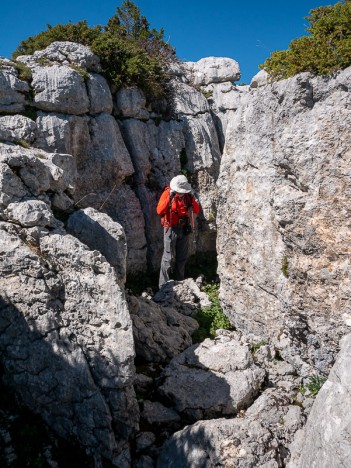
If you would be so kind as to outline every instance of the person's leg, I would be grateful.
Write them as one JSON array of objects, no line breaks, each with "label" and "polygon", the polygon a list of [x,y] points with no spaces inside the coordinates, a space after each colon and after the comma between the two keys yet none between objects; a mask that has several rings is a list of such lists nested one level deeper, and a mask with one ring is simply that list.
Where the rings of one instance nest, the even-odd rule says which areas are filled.
[{"label": "person's leg", "polygon": [[164,249],[161,264],[159,280],[159,288],[170,279],[171,269],[172,265],[172,261],[175,257],[175,252],[176,234],[172,228],[167,228],[169,229],[164,229]]},{"label": "person's leg", "polygon": [[176,280],[180,281],[184,279],[185,271],[185,267],[188,256],[188,246],[189,236],[184,234],[181,228],[177,237],[175,257],[176,261],[175,276]]}]

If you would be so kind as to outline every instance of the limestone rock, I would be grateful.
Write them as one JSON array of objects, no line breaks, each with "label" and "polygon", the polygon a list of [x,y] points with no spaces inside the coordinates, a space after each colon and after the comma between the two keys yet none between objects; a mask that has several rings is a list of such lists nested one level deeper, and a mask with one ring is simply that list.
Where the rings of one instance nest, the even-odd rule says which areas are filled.
[{"label": "limestone rock", "polygon": [[180,416],[173,410],[164,406],[158,402],[152,402],[147,400],[143,402],[144,406],[144,409],[142,413],[143,418],[150,424],[167,424],[175,422],[180,421]]},{"label": "limestone rock", "polygon": [[132,327],[123,292],[119,286],[113,269],[98,252],[93,252],[69,235],[54,233],[43,235],[36,246],[20,240],[13,225],[0,223],[0,266],[2,283],[0,347],[4,371],[3,376],[5,383],[20,395],[22,401],[31,409],[36,412],[62,437],[76,439],[85,447],[97,455],[101,454],[114,461],[120,454],[125,458],[128,453],[127,439],[134,431],[138,415],[134,393],[131,386],[134,378]]},{"label": "limestone rock", "polygon": [[9,65],[0,70],[0,113],[13,113],[20,112],[24,110],[25,100],[25,94],[29,92],[30,89],[28,83],[19,79],[18,74],[16,70],[12,65]]},{"label": "limestone rock", "polygon": [[297,430],[301,428],[304,422],[304,417],[300,407],[293,405],[291,399],[285,392],[270,388],[265,391],[246,412],[235,419],[219,419],[208,421],[200,421],[174,434],[164,445],[157,463],[157,467],[199,466],[203,467],[222,466],[236,466],[246,468],[254,466],[277,468],[284,465],[289,453],[287,448]]},{"label": "limestone rock", "polygon": [[5,215],[8,220],[24,227],[41,226],[49,226],[53,225],[53,215],[47,204],[45,202],[38,200],[28,200],[14,203],[10,203],[5,211]]},{"label": "limestone rock", "polygon": [[124,117],[131,117],[139,119],[149,119],[149,114],[145,107],[146,105],[146,99],[144,93],[139,89],[135,87],[131,87],[129,88],[123,88],[119,90],[116,94],[116,100],[117,110],[118,114]]},{"label": "limestone rock", "polygon": [[[0,186],[2,190],[0,201],[0,208],[6,208],[10,203],[19,201],[25,196],[41,196],[45,202],[49,203],[50,197],[72,189],[72,181],[71,177],[75,175],[73,156],[60,154],[52,155],[42,152],[38,154],[38,150],[26,149],[19,146],[0,144]],[[68,173],[59,166],[72,168],[72,173]]]},{"label": "limestone rock", "polygon": [[83,243],[87,245],[90,249],[99,251],[114,268],[121,284],[124,284],[126,279],[126,263],[127,247],[125,234],[121,225],[112,221],[110,217],[91,208],[75,211],[70,217],[67,224],[67,231],[79,239]]},{"label": "limestone rock", "polygon": [[350,435],[351,425],[350,414],[346,409],[350,407],[351,399],[349,390],[351,384],[350,377],[349,360],[351,349],[351,335],[349,334],[342,339],[340,352],[326,382],[319,392],[314,403],[306,425],[292,446],[292,457],[288,466],[292,468],[313,467],[328,467],[335,468],[348,465],[351,456]]},{"label": "limestone rock", "polygon": [[264,70],[260,70],[252,79],[250,83],[250,87],[251,89],[255,89],[266,85],[269,83],[269,77],[268,73]]},{"label": "limestone rock", "polygon": [[208,421],[200,421],[177,432],[166,442],[157,461],[157,468],[181,468],[189,466],[208,468],[215,466],[246,468],[255,467],[278,468],[278,464],[275,460],[278,447],[271,432],[256,421],[239,418],[235,419],[216,419]]},{"label": "limestone rock", "polygon": [[94,73],[90,73],[87,81],[87,85],[88,93],[90,100],[90,114],[97,114],[103,112],[111,113],[113,107],[112,96],[107,82],[105,78],[98,74]]},{"label": "limestone rock", "polygon": [[228,415],[235,414],[240,410],[249,406],[257,393],[264,378],[265,372],[253,364],[252,358],[248,347],[242,345],[234,340],[228,342],[220,343],[207,339],[199,345],[194,345],[172,360],[163,373],[164,382],[159,388],[159,392],[173,402],[176,410],[195,420],[212,418],[221,415]]},{"label": "limestone rock", "polygon": [[172,82],[172,105],[173,109],[176,114],[195,115],[209,111],[209,106],[205,97],[201,92],[197,90],[193,87],[187,84],[179,82]]},{"label": "limestone rock", "polygon": [[11,141],[13,142],[24,141],[28,143],[32,143],[36,136],[37,127],[34,121],[24,116],[16,115],[14,116],[8,116],[0,117],[0,140]]},{"label": "limestone rock", "polygon": [[217,218],[218,234],[217,242],[222,306],[234,325],[240,329],[271,337],[284,358],[306,376],[311,365],[323,372],[328,372],[333,361],[340,337],[348,331],[343,318],[350,315],[350,264],[345,253],[349,251],[348,222],[350,215],[350,152],[348,142],[351,137],[351,125],[349,81],[351,72],[351,67],[333,77],[312,77],[305,73],[243,94],[240,105],[229,121],[219,180],[219,206]]},{"label": "limestone rock", "polygon": [[195,62],[185,62],[185,66],[188,68],[192,75],[193,85],[206,85],[212,83],[217,83],[231,81],[238,81],[240,78],[240,68],[238,63],[234,60],[229,58],[215,57],[207,57]]},{"label": "limestone rock", "polygon": [[189,316],[194,316],[200,307],[207,307],[212,304],[206,293],[202,292],[197,284],[192,278],[189,278],[179,282],[170,281],[162,286],[162,287],[153,297],[153,301],[158,303],[164,307],[171,307],[185,315]]},{"label": "limestone rock", "polygon": [[90,104],[86,89],[84,78],[74,69],[66,65],[54,65],[45,67],[35,67],[32,72],[33,76],[32,86],[35,92],[33,103],[37,108],[52,112],[58,112],[72,114],[76,115],[83,114],[89,111]]},{"label": "limestone rock", "polygon": [[49,46],[42,50],[34,52],[34,54],[29,56],[21,56],[17,57],[17,60],[27,64],[29,66],[35,67],[39,63],[47,61],[49,66],[50,62],[65,65],[72,64],[87,70],[98,72],[101,70],[99,58],[92,52],[90,48],[81,44],[65,41],[57,41],[50,44]]},{"label": "limestone rock", "polygon": [[198,327],[198,323],[194,319],[184,316],[171,308],[164,308],[147,299],[129,296],[129,307],[133,323],[134,336],[136,352],[137,356],[141,357],[145,360],[151,362],[167,362],[192,344],[191,335]]}]

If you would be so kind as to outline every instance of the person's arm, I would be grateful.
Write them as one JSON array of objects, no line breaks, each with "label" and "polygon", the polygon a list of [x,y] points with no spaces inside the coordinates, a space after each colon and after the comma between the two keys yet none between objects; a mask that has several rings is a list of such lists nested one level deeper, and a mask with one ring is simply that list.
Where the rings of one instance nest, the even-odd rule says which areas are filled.
[{"label": "person's arm", "polygon": [[162,216],[163,215],[164,215],[167,210],[169,206],[170,199],[169,190],[166,189],[162,194],[158,203],[157,208],[157,214]]}]

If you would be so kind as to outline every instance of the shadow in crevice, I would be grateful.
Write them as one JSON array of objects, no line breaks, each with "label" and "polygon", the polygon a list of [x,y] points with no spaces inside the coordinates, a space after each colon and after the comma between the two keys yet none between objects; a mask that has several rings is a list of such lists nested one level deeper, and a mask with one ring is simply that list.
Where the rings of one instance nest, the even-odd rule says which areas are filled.
[{"label": "shadow in crevice", "polygon": [[[47,424],[59,437],[58,447],[62,449],[59,454],[55,442],[51,444],[55,450],[51,457],[57,458],[58,467],[79,466],[94,466],[94,455],[87,456],[82,448],[89,449],[91,454],[101,455],[111,458],[111,438],[112,430],[110,424],[111,417],[99,390],[94,384],[89,368],[80,348],[61,332],[59,322],[53,317],[37,317],[37,321],[25,314],[5,297],[0,297],[0,355],[2,391],[11,403],[8,410],[19,408],[24,419],[23,425],[19,428],[17,424],[12,425],[5,421],[12,416],[7,412],[1,412],[0,425],[5,424],[6,430],[10,431],[12,444],[27,438],[27,443],[22,447],[16,449],[17,461],[8,466],[28,466],[29,459],[22,465],[21,460],[32,454],[36,446],[40,452],[35,455],[45,461],[45,446],[52,438],[50,430],[47,431],[47,437],[30,446],[33,434],[38,433],[39,437],[45,433]],[[97,426],[101,432],[98,438],[95,433]],[[80,458],[81,465],[75,465],[76,458]],[[29,420],[32,411],[35,415],[32,420],[33,425]],[[16,406],[16,398],[21,404]]]}]

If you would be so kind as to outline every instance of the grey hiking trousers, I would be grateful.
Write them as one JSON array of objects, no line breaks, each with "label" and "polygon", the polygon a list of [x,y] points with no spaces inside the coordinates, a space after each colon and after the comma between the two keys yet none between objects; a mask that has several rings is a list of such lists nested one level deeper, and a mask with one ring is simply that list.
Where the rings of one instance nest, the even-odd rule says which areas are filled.
[{"label": "grey hiking trousers", "polygon": [[188,249],[189,235],[184,234],[184,229],[180,226],[172,226],[174,227],[164,228],[164,248],[160,271],[159,286],[160,287],[165,283],[170,280],[170,275],[174,264],[175,275],[175,279],[179,281],[184,279],[184,272],[188,254]]}]

